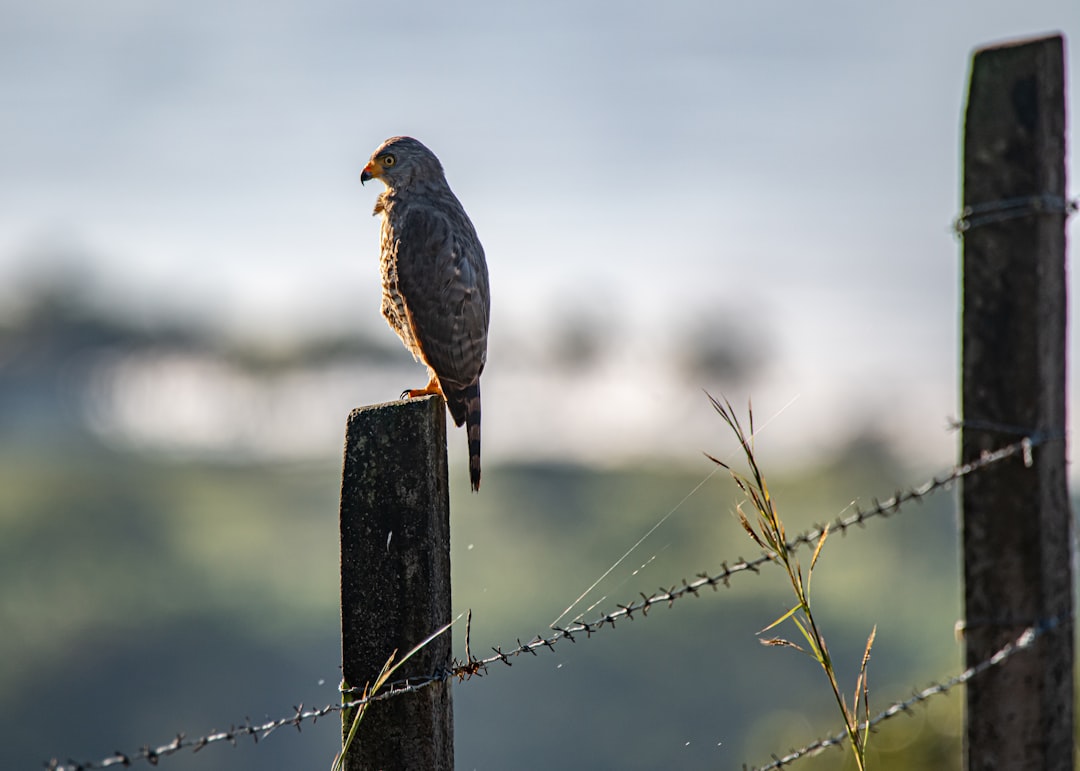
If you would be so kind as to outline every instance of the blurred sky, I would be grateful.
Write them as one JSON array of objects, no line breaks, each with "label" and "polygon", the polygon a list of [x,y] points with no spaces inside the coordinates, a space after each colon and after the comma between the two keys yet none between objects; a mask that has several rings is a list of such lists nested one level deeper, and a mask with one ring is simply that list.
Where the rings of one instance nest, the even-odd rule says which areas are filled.
[{"label": "blurred sky", "polygon": [[[752,394],[762,421],[795,399],[774,430],[809,448],[860,423],[886,423],[936,459],[950,457],[956,440],[943,429],[956,407],[959,244],[948,228],[959,207],[960,135],[970,53],[983,43],[1055,31],[1080,33],[1080,6],[1073,0],[870,3],[574,2],[257,2],[189,3],[124,0],[0,2],[0,266],[5,302],[14,302],[28,260],[66,253],[56,269],[74,271],[138,315],[192,316],[233,333],[294,335],[299,330],[358,326],[389,335],[378,314],[377,221],[369,215],[380,185],[360,186],[359,173],[369,153],[388,135],[413,134],[437,152],[484,241],[493,280],[492,351],[485,380],[485,426],[500,426],[486,452],[605,414],[596,432],[645,456],[659,433],[713,421],[698,384],[670,374],[664,358],[704,329],[723,337],[729,323],[760,343],[769,361],[753,384],[730,394],[738,402]],[[580,324],[597,326],[613,353],[608,366],[572,391],[529,364],[546,334]],[[1076,54],[1068,65],[1069,102],[1077,105]],[[393,398],[389,394],[357,393],[355,401]]]}]

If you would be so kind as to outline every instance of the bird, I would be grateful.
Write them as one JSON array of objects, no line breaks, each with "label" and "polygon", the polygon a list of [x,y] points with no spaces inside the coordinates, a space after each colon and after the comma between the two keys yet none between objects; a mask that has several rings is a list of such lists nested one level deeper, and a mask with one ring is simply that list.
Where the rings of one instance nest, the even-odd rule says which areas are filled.
[{"label": "bird", "polygon": [[413,137],[397,136],[385,140],[374,152],[360,174],[361,183],[377,178],[386,186],[375,203],[373,216],[381,215],[380,260],[382,290],[381,313],[409,352],[428,368],[429,381],[425,387],[403,391],[402,399],[432,394],[441,394],[456,426],[466,425],[471,490],[478,491],[480,483],[480,378],[486,364],[490,306],[489,275],[484,251],[472,222],[448,184],[441,162],[429,148]]}]

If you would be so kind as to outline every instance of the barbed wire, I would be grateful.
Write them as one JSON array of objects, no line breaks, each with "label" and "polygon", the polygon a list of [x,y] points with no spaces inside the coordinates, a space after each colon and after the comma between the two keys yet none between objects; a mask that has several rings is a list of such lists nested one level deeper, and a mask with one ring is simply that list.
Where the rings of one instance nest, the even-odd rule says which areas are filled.
[{"label": "barbed wire", "polygon": [[342,705],[332,704],[322,708],[305,710],[302,705],[295,707],[295,714],[291,716],[256,724],[247,719],[242,724],[232,726],[229,730],[216,731],[198,738],[186,738],[185,734],[179,732],[171,742],[155,747],[145,745],[133,753],[126,753],[119,751],[96,762],[79,762],[72,760],[64,762],[53,759],[45,763],[47,771],[86,771],[92,769],[106,769],[116,767],[130,767],[136,761],[145,761],[157,766],[159,760],[187,748],[197,752],[212,744],[227,743],[235,745],[240,738],[251,737],[256,743],[278,729],[289,726],[296,727],[299,732],[302,722],[309,720],[313,723],[319,718],[342,709]]},{"label": "barbed wire", "polygon": [[[942,682],[933,684],[902,701],[896,702],[872,718],[859,724],[858,730],[873,729],[883,721],[902,713],[910,713],[912,707],[934,696],[946,693],[953,688],[964,684],[992,667],[1000,665],[1016,654],[1031,647],[1040,637],[1058,626],[1067,616],[1059,616],[1028,627],[1016,638],[1005,645],[987,659]],[[805,757],[816,755],[830,747],[842,745],[847,738],[847,732],[843,731],[825,738],[819,739],[782,757],[773,756],[773,761],[765,766],[755,767],[744,766],[744,771],[774,771]]]},{"label": "barbed wire", "polygon": [[[501,663],[511,667],[513,659],[526,654],[536,656],[539,649],[552,650],[565,639],[574,644],[582,634],[587,639],[606,626],[614,628],[619,620],[633,620],[636,613],[645,618],[654,605],[665,604],[669,607],[688,595],[698,596],[702,589],[710,587],[716,592],[721,584],[729,588],[731,577],[741,573],[758,573],[762,565],[773,560],[773,555],[766,552],[750,560],[739,557],[736,563],[721,562],[721,570],[714,574],[700,573],[692,580],[685,579],[667,589],[662,587],[651,595],[640,594],[641,599],[625,604],[616,604],[616,610],[600,614],[593,622],[579,617],[564,627],[552,626],[552,635],[538,635],[525,642],[518,638],[515,646],[503,651],[501,646],[492,646],[493,655],[477,659],[468,654],[465,662],[455,659],[450,667],[422,676],[405,678],[385,685],[379,692],[317,709],[304,709],[303,705],[296,706],[291,716],[254,724],[248,719],[227,729],[191,739],[179,732],[170,742],[157,746],[146,745],[131,753],[119,752],[96,761],[50,760],[43,765],[48,771],[89,771],[130,766],[138,760],[157,765],[160,760],[185,749],[197,752],[212,744],[227,743],[235,745],[239,739],[250,737],[256,742],[283,727],[301,728],[301,724],[309,720],[313,723],[326,715],[418,691],[429,686],[452,679],[465,680],[486,674],[492,664]],[[871,507],[864,510],[857,506],[851,515],[838,517],[829,527],[830,532],[844,534],[853,526],[864,526],[867,521],[898,513],[904,505],[946,488],[964,477],[1019,455],[1030,466],[1033,447],[1058,438],[1038,433],[993,451],[983,452],[977,459],[955,466],[942,476],[935,476],[920,486],[897,492],[884,502],[874,499]],[[788,542],[789,550],[817,543],[826,526],[817,525]],[[343,689],[343,697],[361,693],[362,688]]]},{"label": "barbed wire", "polygon": [[[613,627],[616,621],[623,619],[633,620],[633,614],[639,612],[645,617],[652,605],[665,604],[669,606],[689,594],[696,596],[701,589],[708,587],[715,589],[721,584],[729,588],[732,576],[746,571],[757,573],[761,565],[772,560],[772,553],[763,553],[754,559],[746,560],[740,557],[738,562],[730,565],[726,561],[721,563],[722,570],[715,574],[700,573],[691,582],[684,578],[681,583],[666,589],[662,587],[652,595],[641,594],[641,599],[625,605],[616,604],[617,611],[602,614],[591,622],[579,618],[565,627],[551,626],[555,634],[548,637],[538,635],[526,643],[517,640],[517,646],[505,652],[496,646],[494,655],[457,664],[450,670],[450,676],[461,677],[463,668],[484,668],[498,661],[509,665],[509,659],[544,648],[553,649],[555,644],[565,639],[576,642],[574,635],[585,634],[587,638],[607,625]],[[883,502],[874,499],[871,507],[865,510],[856,506],[853,514],[838,518],[829,526],[829,532],[845,534],[848,529],[879,517],[886,517],[899,512],[902,506],[947,487],[965,476],[1015,456],[1022,456],[1028,466],[1032,461],[1031,452],[1034,447],[1051,440],[1047,435],[1025,438],[992,452],[985,452],[977,459],[954,467],[944,476],[936,477],[917,487],[898,492]],[[802,546],[817,545],[825,526],[816,524],[811,530],[801,533],[788,543],[788,548],[793,551]],[[363,689],[356,688],[344,693],[357,692]]]}]

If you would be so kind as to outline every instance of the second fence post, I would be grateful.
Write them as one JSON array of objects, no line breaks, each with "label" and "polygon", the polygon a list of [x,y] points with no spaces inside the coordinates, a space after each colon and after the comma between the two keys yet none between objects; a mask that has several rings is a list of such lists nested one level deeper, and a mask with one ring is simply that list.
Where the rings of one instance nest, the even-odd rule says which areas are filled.
[{"label": "second fence post", "polygon": [[[416,645],[451,620],[449,505],[447,471],[445,405],[438,396],[355,409],[348,419],[340,508],[342,659],[344,683],[357,689],[374,682],[393,652],[397,663]],[[413,692],[371,704],[344,762],[345,771],[432,769],[439,771],[453,768],[453,725],[450,683],[443,681]],[[391,679],[422,676],[449,669],[453,653],[449,630],[418,651]],[[343,711],[343,739],[349,734],[354,710]]]},{"label": "second fence post", "polygon": [[1027,651],[971,680],[967,687],[965,750],[967,771],[998,769],[1045,771],[1073,768],[1073,544],[1065,459],[1066,295],[1063,40],[1055,37],[984,49],[974,55],[965,124],[963,292],[963,462],[1027,436],[1049,439],[1034,449],[1030,467],[1018,456],[987,472],[966,477],[963,486],[963,529],[967,665],[978,665],[1030,626],[1058,624]]}]

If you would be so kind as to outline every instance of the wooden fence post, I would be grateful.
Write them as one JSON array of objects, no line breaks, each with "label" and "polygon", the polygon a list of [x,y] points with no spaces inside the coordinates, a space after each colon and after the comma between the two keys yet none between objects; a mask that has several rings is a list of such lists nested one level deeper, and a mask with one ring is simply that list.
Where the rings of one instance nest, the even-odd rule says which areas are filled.
[{"label": "wooden fence post", "polygon": [[964,463],[1029,434],[1044,434],[1052,440],[1036,448],[1030,468],[1019,456],[963,481],[963,531],[967,665],[979,664],[1031,625],[1058,618],[1061,624],[1041,638],[1033,648],[969,681],[966,693],[965,759],[967,771],[1073,769],[1073,706],[1072,533],[1065,460],[1066,294],[1063,39],[1056,36],[978,50],[973,58],[964,134],[963,294],[963,431],[961,455]]},{"label": "wooden fence post", "polygon": [[[344,683],[357,688],[373,683],[395,649],[397,662],[426,637],[451,620],[450,556],[445,407],[441,397],[434,396],[357,409],[348,418],[340,508],[342,661]],[[453,769],[453,727],[451,690],[448,681],[370,705],[345,760],[345,771]],[[449,629],[412,657],[391,679],[428,675],[450,667],[452,653]],[[343,741],[350,731],[354,710],[343,711]]]}]

